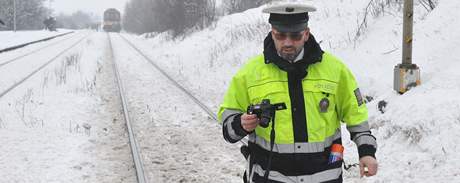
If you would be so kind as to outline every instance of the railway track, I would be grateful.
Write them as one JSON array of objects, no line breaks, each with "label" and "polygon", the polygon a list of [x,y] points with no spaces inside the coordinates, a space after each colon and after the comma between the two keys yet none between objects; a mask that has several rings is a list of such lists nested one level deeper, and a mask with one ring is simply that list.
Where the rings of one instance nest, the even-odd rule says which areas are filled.
[{"label": "railway track", "polygon": [[109,34],[107,32],[109,42],[110,54],[110,60],[112,61],[113,71],[114,71],[118,88],[119,94],[118,94],[121,101],[123,112],[124,119],[126,123],[126,126],[128,134],[130,147],[132,156],[136,171],[136,177],[138,182],[141,183],[147,183],[144,173],[143,163],[141,158],[140,153],[139,147],[135,137],[134,131],[132,127],[131,119],[129,113],[129,108],[125,94],[125,91],[122,79],[119,72],[117,63],[114,56],[113,48],[111,38]]},{"label": "railway track", "polygon": [[[2,91],[0,91],[0,98],[1,98],[7,94],[33,76],[37,73],[42,70],[47,66],[54,62],[55,61],[60,57],[80,43],[92,34],[88,34],[84,36],[70,46],[61,51],[53,57],[37,68],[35,69],[24,77],[20,79],[16,82],[9,86],[5,89]],[[15,61],[21,58],[26,57],[24,56],[13,61]],[[38,50],[34,51],[37,52],[37,51]]]},{"label": "railway track", "polygon": [[121,35],[119,35],[121,38],[135,50],[146,60],[155,68],[167,78],[169,79],[169,81],[183,92],[189,97],[204,111],[215,121],[217,121],[217,117],[215,113],[198,99],[189,91],[182,86],[170,76],[162,69],[151,59],[145,54],[137,47],[127,39]]},{"label": "railway track", "polygon": [[[66,38],[55,42],[39,48],[26,53],[27,54],[20,55],[11,59],[8,60],[0,63],[0,68],[6,65],[14,62],[15,61],[19,60],[24,57],[31,55],[38,52],[42,50],[50,47],[63,42],[72,38],[78,35],[79,34],[75,34],[72,36],[70,36]],[[60,35],[63,36],[71,33],[65,33],[67,34]],[[72,33],[74,32],[70,32]],[[48,40],[50,40],[49,38]],[[18,48],[20,48],[19,46]]]},{"label": "railway track", "polygon": [[[131,122],[140,122],[130,116],[130,112],[137,111],[134,107],[130,109],[128,105],[128,100],[125,89],[125,83],[129,86],[129,82],[123,83],[122,76],[119,70],[121,68],[125,69],[126,66],[120,66],[115,57],[112,45],[112,39],[108,36],[109,43],[111,52],[109,56],[112,61],[112,65],[118,85],[119,94],[117,94],[121,100],[124,119],[128,133],[131,150],[137,181],[141,183],[148,182],[181,182],[184,178],[172,176],[167,173],[167,177],[159,180],[153,178],[152,172],[156,167],[150,164],[158,164],[162,157],[166,157],[172,153],[174,158],[179,158],[186,157],[192,160],[198,160],[204,166],[211,165],[212,161],[221,155],[218,150],[225,146],[223,141],[220,147],[215,145],[217,142],[209,140],[211,135],[219,135],[215,132],[208,129],[210,125],[204,125],[203,129],[198,130],[198,134],[191,138],[188,136],[181,137],[183,142],[181,142],[170,151],[153,150],[148,148],[151,144],[144,145],[144,147],[139,146],[134,133],[137,130]],[[164,71],[160,68],[137,47],[119,34],[114,34],[117,38],[118,43],[123,44],[125,50],[122,53],[124,54],[126,49],[130,49],[133,55],[138,55],[140,65],[146,65],[140,67],[146,67],[146,72],[155,73],[156,78],[164,76],[166,77],[161,79],[163,83],[168,83],[168,86],[162,87],[161,91],[176,90],[177,95],[182,95],[181,92],[187,94],[176,100],[180,102],[184,102],[184,100],[188,100],[186,109],[194,111],[191,120],[199,123],[205,121],[216,120],[215,114],[207,107],[171,77]],[[75,47],[91,35],[89,34],[81,37],[75,42],[67,42],[69,46],[51,57],[45,54],[49,58],[29,68],[30,72],[24,72],[24,77],[17,79],[18,81],[9,85],[0,91],[0,99],[25,82],[33,77],[60,58],[70,50]],[[180,173],[187,177],[196,173],[196,165],[191,166],[191,163],[179,164],[172,165],[180,168],[173,168],[159,171]],[[185,129],[182,132],[182,126],[173,129],[169,128],[165,130],[165,134],[173,134],[171,138],[196,132],[196,129]],[[170,148],[170,138],[164,141],[157,139],[152,142],[143,138],[138,142],[149,143],[157,143],[161,144],[156,149],[165,147]],[[201,157],[203,151],[206,152],[217,152],[208,156],[210,158],[205,158],[204,163],[194,156]],[[180,144],[190,144],[199,142],[200,146],[206,146],[197,148],[197,145],[188,147],[184,147]],[[144,166],[144,160],[148,161],[151,170],[145,171]],[[16,64],[4,65],[3,69],[9,70],[11,66],[21,66]],[[169,105],[170,109],[175,108],[177,103],[172,102],[164,105]],[[190,182],[203,182],[203,180],[190,178]],[[141,157],[141,150],[146,149],[146,153],[145,157]],[[209,177],[220,176],[219,172],[213,173]],[[203,115],[199,118],[201,113],[200,109],[210,116]],[[159,71],[154,71],[148,66],[150,64]],[[212,168],[203,170],[204,173],[211,172]],[[187,169],[189,172],[182,172],[176,169]],[[173,160],[166,163],[175,163],[181,160]],[[171,119],[172,122],[184,122],[175,119]],[[229,157],[224,161],[233,161]],[[170,98],[178,98],[173,94]],[[213,179],[206,178],[204,182]],[[35,56],[32,52],[28,56]],[[191,105],[194,101],[198,105]],[[35,53],[41,51],[35,49]],[[215,136],[210,139],[218,139]],[[190,153],[194,157],[188,157]],[[227,181],[216,181],[219,182],[229,182]],[[19,60],[27,56],[23,56]],[[189,119],[189,116],[184,117]],[[209,124],[216,124],[214,123],[206,123]],[[149,132],[153,130],[148,129]],[[189,166],[185,168],[183,166]]]},{"label": "railway track", "polygon": [[[172,117],[165,116],[169,123],[174,123],[171,127],[162,127],[166,130],[158,130],[155,126],[155,120],[147,122],[139,119],[140,114],[145,114],[139,110],[139,103],[147,104],[148,111],[162,108],[161,105],[168,106],[172,109],[161,109],[155,112],[155,116],[160,116],[168,110],[172,112],[178,110],[179,115],[184,115],[177,107],[189,100],[191,101],[187,105],[187,112],[196,111],[203,111],[209,120],[217,122],[217,118],[213,111],[190,92],[171,77],[135,45],[120,34],[111,33],[107,36],[109,41],[114,69],[119,90],[119,95],[121,100],[126,123],[133,160],[135,165],[138,182],[170,182],[183,181],[188,182],[183,179],[169,176],[169,172],[162,175],[152,175],[152,171],[158,172],[170,168],[164,164],[169,164],[158,159],[166,159],[175,158],[183,156],[201,156],[200,152],[204,152],[215,151],[223,146],[213,145],[214,142],[201,143],[211,138],[217,139],[210,136],[221,136],[207,127],[218,123],[208,123],[198,132],[193,131],[194,127],[192,129],[181,128],[180,124],[174,124],[182,120]],[[131,89],[152,86],[152,84],[158,86],[151,89],[160,93],[153,96],[150,94],[150,98],[141,97],[137,94],[146,94],[144,92]],[[196,138],[199,143],[201,141],[200,146],[206,146],[203,151],[202,148],[192,148],[173,144],[192,143],[195,141],[187,138]],[[189,164],[183,164],[175,162],[168,166],[174,166],[171,171],[177,172],[186,171],[177,169],[187,169]],[[149,99],[158,97],[167,99],[158,99],[157,103],[162,100],[167,101],[157,106],[149,107]],[[162,135],[154,136],[159,139],[146,138],[142,131],[166,134],[164,137],[157,137]],[[156,150],[159,143],[164,145],[159,148],[175,149],[165,153],[161,150]],[[138,69],[140,65],[145,73],[140,71],[134,71],[127,75],[130,66],[133,69]],[[178,136],[184,136],[186,139],[175,139],[171,145],[168,139],[174,138]],[[155,68],[154,72],[150,69],[142,65],[150,65]],[[136,59],[127,57],[123,58],[123,55],[135,55]],[[191,172],[195,174],[198,168],[193,166]],[[118,42],[118,49],[114,49],[113,42]],[[195,137],[189,136],[183,134],[198,133]],[[136,75],[147,81],[142,81],[135,79]],[[219,156],[218,152],[209,156],[211,157]],[[184,151],[191,151],[194,155],[190,155]],[[133,82],[143,83],[142,87]],[[137,101],[131,98],[139,97]],[[205,181],[211,181],[213,178],[209,178]],[[159,176],[166,176],[166,178],[159,178]],[[152,75],[155,81],[150,80]],[[201,160],[193,157],[192,160]],[[161,165],[152,165],[152,163]],[[144,122],[144,126],[140,124]],[[128,82],[123,83],[123,80]],[[206,160],[210,158],[203,158]],[[181,155],[173,154],[177,153]]]},{"label": "railway track", "polygon": [[[156,69],[161,73],[167,78],[168,78],[170,82],[178,88],[185,94],[193,100],[202,110],[208,114],[210,118],[216,122],[218,121],[216,114],[208,107],[196,97],[188,90],[181,85],[176,81],[166,72],[160,67],[150,58],[145,54],[136,46],[131,42],[123,36],[119,34],[120,37],[135,50]],[[248,139],[246,138],[245,138],[239,142],[243,145],[247,146],[248,142],[247,144]]]}]

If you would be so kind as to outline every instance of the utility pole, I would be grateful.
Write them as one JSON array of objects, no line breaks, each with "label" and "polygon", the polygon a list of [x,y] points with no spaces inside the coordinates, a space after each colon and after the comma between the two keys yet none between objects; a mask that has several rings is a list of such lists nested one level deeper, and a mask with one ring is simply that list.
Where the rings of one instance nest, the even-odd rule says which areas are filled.
[{"label": "utility pole", "polygon": [[14,5],[13,9],[14,15],[13,16],[14,26],[13,24],[14,31],[15,33],[17,28],[16,25],[17,27],[16,16],[16,0],[13,0],[13,7]]},{"label": "utility pole", "polygon": [[49,0],[49,7],[48,7],[50,11],[50,15],[48,16],[51,16],[52,6],[53,0]]},{"label": "utility pole", "polygon": [[394,69],[394,88],[398,93],[402,94],[404,93],[413,87],[417,86],[421,84],[420,77],[420,70],[418,66],[412,63],[412,53],[413,31],[413,0],[405,0],[404,3],[403,38],[402,43],[403,48],[402,59],[402,64],[398,64]]}]

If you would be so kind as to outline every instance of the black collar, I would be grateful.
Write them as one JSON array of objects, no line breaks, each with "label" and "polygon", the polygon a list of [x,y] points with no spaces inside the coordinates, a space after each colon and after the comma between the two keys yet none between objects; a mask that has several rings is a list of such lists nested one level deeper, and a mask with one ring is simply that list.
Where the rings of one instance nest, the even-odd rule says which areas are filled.
[{"label": "black collar", "polygon": [[280,57],[277,52],[274,42],[272,38],[271,31],[267,36],[264,41],[264,51],[265,63],[268,64],[273,63],[281,69],[287,72],[293,76],[298,79],[303,79],[307,74],[307,69],[309,65],[314,63],[321,62],[322,58],[323,51],[320,46],[316,41],[313,35],[311,33],[308,39],[304,46],[304,55],[302,59],[296,62],[292,63]]}]

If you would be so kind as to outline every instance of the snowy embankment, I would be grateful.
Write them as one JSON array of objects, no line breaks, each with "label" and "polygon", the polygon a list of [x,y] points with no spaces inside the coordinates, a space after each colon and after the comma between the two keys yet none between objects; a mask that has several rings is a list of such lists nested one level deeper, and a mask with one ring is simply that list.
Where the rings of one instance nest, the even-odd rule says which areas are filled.
[{"label": "snowy embankment", "polygon": [[60,29],[57,31],[52,32],[43,30],[37,31],[19,31],[15,32],[11,31],[0,31],[0,50],[3,49],[14,46],[34,41],[42,39],[71,31],[72,30]]},{"label": "snowy embankment", "polygon": [[[459,77],[460,59],[453,54],[460,52],[460,23],[458,19],[460,3],[456,1],[441,0],[437,8],[429,13],[420,5],[415,6],[414,47],[414,61],[422,70],[422,86],[415,88],[403,95],[396,94],[393,90],[393,67],[401,61],[402,17],[400,6],[394,5],[385,8],[384,13],[378,16],[367,15],[367,26],[359,37],[355,36],[364,14],[368,2],[345,0],[315,2],[319,10],[311,15],[310,25],[313,33],[320,42],[324,50],[329,51],[343,59],[357,77],[364,95],[371,96],[375,99],[368,103],[371,128],[378,140],[379,148],[377,155],[380,165],[378,176],[364,179],[365,182],[460,182],[460,159],[456,154],[460,149],[460,113],[460,82]],[[165,34],[160,34],[151,39],[137,38],[137,45],[143,45],[143,50],[150,50],[150,56],[180,82],[192,91],[209,106],[217,110],[231,77],[248,58],[261,53],[263,40],[269,30],[267,22],[268,16],[261,13],[261,7],[221,18],[214,27],[193,33],[184,38],[172,40]],[[355,147],[348,139],[348,134],[344,133],[344,141],[346,145],[346,162],[350,164],[358,161]],[[360,182],[358,168],[353,168],[343,174],[347,182]],[[383,114],[377,109],[377,103],[382,100],[388,101],[388,105]]]},{"label": "snowy embankment", "polygon": [[[417,18],[414,30],[414,47],[413,60],[422,70],[422,85],[403,95],[399,95],[389,92],[392,86],[392,77],[375,77],[373,81],[382,83],[380,88],[375,84],[370,85],[369,90],[375,92],[378,100],[383,99],[389,102],[386,111],[383,115],[376,111],[376,105],[377,101],[370,104],[371,112],[370,120],[375,133],[380,140],[380,152],[376,155],[380,157],[382,170],[379,179],[388,182],[460,182],[460,159],[457,154],[460,150],[460,99],[460,75],[458,71],[460,67],[460,59],[453,54],[460,52],[460,21],[458,20],[460,4],[458,1],[440,1],[439,6],[423,19]],[[374,75],[381,76],[394,66],[401,58],[401,52],[397,51],[390,55],[394,59],[389,58],[369,57],[376,58],[375,63],[386,71],[369,71],[368,78]],[[370,64],[371,60],[367,60],[365,65]]]}]

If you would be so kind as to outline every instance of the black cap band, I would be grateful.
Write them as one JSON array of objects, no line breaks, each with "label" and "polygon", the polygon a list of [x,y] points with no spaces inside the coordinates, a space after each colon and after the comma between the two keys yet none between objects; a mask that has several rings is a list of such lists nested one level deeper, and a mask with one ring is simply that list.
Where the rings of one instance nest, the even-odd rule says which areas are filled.
[{"label": "black cap band", "polygon": [[270,13],[269,22],[269,23],[274,24],[284,24],[282,25],[296,24],[307,23],[309,19],[308,12],[304,12],[306,13],[288,14],[284,14]]},{"label": "black cap band", "polygon": [[279,32],[285,32],[294,33],[301,32],[307,29],[308,25],[307,23],[302,23],[300,24],[286,25],[276,24],[272,24],[272,28],[273,28]]},{"label": "black cap band", "polygon": [[309,19],[308,12],[304,12],[306,13],[288,14],[284,14],[270,13],[269,23],[278,31],[283,32],[300,32],[304,30],[308,27],[308,21]]}]

